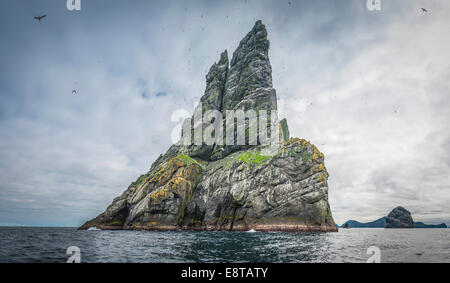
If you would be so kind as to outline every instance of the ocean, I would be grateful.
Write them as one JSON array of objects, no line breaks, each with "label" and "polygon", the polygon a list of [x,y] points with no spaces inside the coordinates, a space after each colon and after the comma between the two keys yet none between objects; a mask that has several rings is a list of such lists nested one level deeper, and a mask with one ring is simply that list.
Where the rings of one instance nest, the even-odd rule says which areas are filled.
[{"label": "ocean", "polygon": [[0,227],[0,262],[50,262],[61,263],[66,262],[70,255],[66,254],[67,249],[72,246],[79,247],[80,262],[147,262],[151,263],[170,262],[178,263],[211,262],[260,262],[365,262],[370,258],[377,257],[379,262],[450,262],[450,229],[381,229],[363,228],[341,229],[335,233],[294,233],[268,232],[207,232],[179,231],[160,232],[154,231],[79,231],[74,228],[50,228]]}]

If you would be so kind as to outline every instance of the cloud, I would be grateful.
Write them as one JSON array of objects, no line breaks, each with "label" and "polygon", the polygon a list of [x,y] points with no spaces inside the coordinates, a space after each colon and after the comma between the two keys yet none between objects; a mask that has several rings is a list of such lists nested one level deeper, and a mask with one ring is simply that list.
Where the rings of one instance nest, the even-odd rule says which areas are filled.
[{"label": "cloud", "polygon": [[167,96],[167,93],[165,91],[161,91],[161,92],[156,93],[157,98],[158,97]]},{"label": "cloud", "polygon": [[[81,12],[69,12],[61,5],[49,0],[29,3],[13,1],[0,3],[1,61],[0,104],[0,222],[39,225],[78,225],[99,213],[136,178],[148,169],[157,156],[170,146],[173,124],[169,115],[179,109],[191,110],[204,91],[206,73],[225,48],[232,52],[258,18],[268,27],[274,86],[277,90],[282,115],[288,118],[291,134],[312,140],[326,156],[326,165],[330,175],[330,201],[335,218],[340,224],[348,219],[372,220],[386,214],[399,203],[410,209],[417,220],[450,222],[448,183],[450,169],[449,98],[449,69],[448,2],[436,1],[430,5],[428,14],[419,13],[420,2],[405,1],[383,2],[382,11],[368,12],[363,1],[292,1],[291,5],[274,1],[211,1],[167,2],[137,1],[132,5],[124,2],[97,1],[86,3]],[[48,16],[41,24],[35,23],[31,17],[44,11]],[[77,89],[77,95],[72,95],[72,89]]]},{"label": "cloud", "polygon": [[[326,143],[320,149],[325,152],[327,169],[330,173],[330,200],[336,220],[341,223],[348,219],[357,217],[361,220],[371,220],[385,215],[394,207],[401,204],[410,209],[416,220],[448,223],[450,215],[446,207],[450,197],[449,185],[450,168],[447,162],[449,133],[446,129],[449,122],[448,108],[450,102],[448,98],[450,83],[445,78],[449,73],[449,54],[443,50],[450,47],[449,37],[445,34],[450,23],[443,13],[438,12],[427,19],[417,12],[414,4],[403,9],[400,19],[389,23],[389,28],[381,30],[376,26],[369,33],[382,34],[381,39],[354,52],[348,63],[331,78],[299,86],[295,96],[285,98],[286,116],[297,117],[291,124],[294,132],[310,139],[317,144]],[[448,10],[448,5],[441,2],[434,10]],[[364,40],[363,36],[361,40],[351,41],[356,46]]]}]

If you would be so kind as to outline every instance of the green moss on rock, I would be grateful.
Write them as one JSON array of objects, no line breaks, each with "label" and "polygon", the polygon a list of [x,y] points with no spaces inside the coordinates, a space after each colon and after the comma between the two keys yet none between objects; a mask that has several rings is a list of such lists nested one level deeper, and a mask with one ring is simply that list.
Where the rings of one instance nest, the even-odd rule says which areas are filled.
[{"label": "green moss on rock", "polygon": [[280,127],[281,141],[288,142],[290,138],[290,135],[288,127],[287,120],[286,118],[285,118],[280,121]]},{"label": "green moss on rock", "polygon": [[247,151],[239,155],[238,159],[243,162],[247,165],[253,164],[260,165],[264,164],[267,161],[271,158],[271,156],[261,155],[260,153],[251,151]]}]

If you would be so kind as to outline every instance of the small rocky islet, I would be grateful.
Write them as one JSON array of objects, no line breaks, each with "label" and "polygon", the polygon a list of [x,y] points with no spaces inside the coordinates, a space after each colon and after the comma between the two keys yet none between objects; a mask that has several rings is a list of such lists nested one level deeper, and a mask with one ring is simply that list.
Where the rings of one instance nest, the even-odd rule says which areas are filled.
[{"label": "small rocky islet", "polygon": [[414,222],[410,212],[403,207],[402,206],[398,206],[391,211],[386,218],[386,224],[385,228],[414,228]]},{"label": "small rocky islet", "polygon": [[[287,120],[283,118],[278,125],[279,141],[277,146],[267,145],[185,145],[179,142],[173,145],[153,163],[149,171],[130,184],[128,188],[107,207],[106,211],[82,225],[79,229],[88,229],[92,227],[103,229],[160,230],[212,230],[245,231],[252,229],[258,231],[309,231],[332,232],[337,231],[328,202],[328,173],[325,167],[323,154],[312,144],[304,139],[290,137]],[[276,92],[272,85],[272,70],[268,54],[270,44],[267,38],[267,30],[261,21],[257,21],[252,30],[242,39],[230,62],[226,50],[222,53],[218,62],[213,65],[206,77],[206,90],[201,99],[201,112],[213,109],[223,113],[227,110],[277,110]]]}]

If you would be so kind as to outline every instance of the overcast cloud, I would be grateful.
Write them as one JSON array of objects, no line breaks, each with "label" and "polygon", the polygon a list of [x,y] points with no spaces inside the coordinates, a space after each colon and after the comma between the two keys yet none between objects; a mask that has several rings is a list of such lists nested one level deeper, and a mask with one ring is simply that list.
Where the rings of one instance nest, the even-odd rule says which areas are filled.
[{"label": "overcast cloud", "polygon": [[[416,221],[450,224],[450,101],[450,1],[382,1],[382,11],[367,11],[365,0],[345,1],[123,1],[82,0],[82,11],[69,12],[64,1],[0,0],[0,225],[78,225],[98,214],[135,179],[150,168],[152,162],[171,145],[171,130],[177,124],[170,121],[171,113],[178,109],[191,110],[204,91],[206,73],[225,48],[231,54],[256,20],[261,19],[268,29],[274,86],[277,90],[281,116],[287,117],[291,134],[311,141],[325,154],[329,180],[330,205],[337,224],[352,219],[367,221],[384,216],[394,207],[402,205],[411,211]],[[47,14],[40,24],[32,17]],[[419,11],[425,5],[429,13]]]}]

